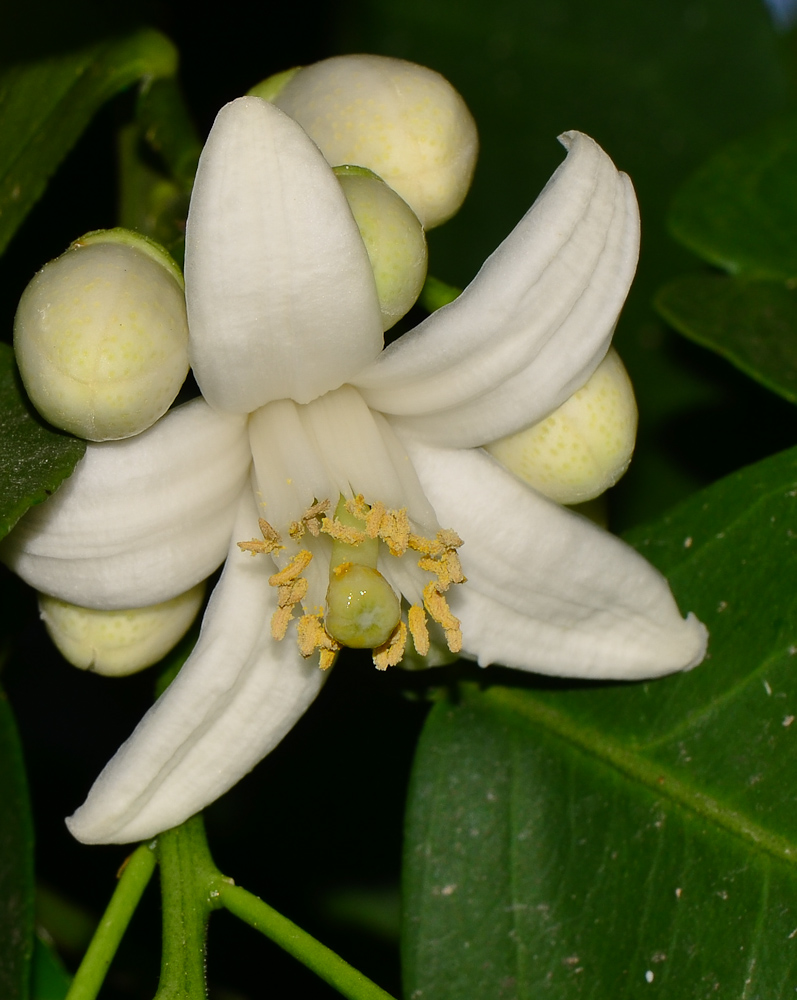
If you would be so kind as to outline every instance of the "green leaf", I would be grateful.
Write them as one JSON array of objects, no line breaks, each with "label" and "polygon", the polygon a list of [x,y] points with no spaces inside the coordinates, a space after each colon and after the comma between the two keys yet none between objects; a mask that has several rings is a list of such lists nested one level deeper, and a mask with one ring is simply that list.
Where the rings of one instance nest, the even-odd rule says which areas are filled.
[{"label": "green leaf", "polygon": [[5,1000],[28,1000],[29,965],[33,948],[33,835],[22,754],[12,713],[4,693],[0,690],[0,995]]},{"label": "green leaf", "polygon": [[0,76],[0,254],[6,246],[27,213],[43,192],[49,178],[104,102],[139,79],[172,76],[176,70],[176,53],[170,42],[157,31],[144,29],[123,37],[97,43],[69,52],[5,67]]},{"label": "green leaf", "polygon": [[405,970],[407,997],[466,998],[663,998],[681,1000],[713,996],[773,1000],[793,996],[797,974],[797,818],[793,776],[797,767],[797,530],[797,448],[751,467],[694,496],[657,525],[635,534],[636,545],[668,574],[682,609],[694,611],[710,628],[709,658],[693,672],[642,684],[577,686],[542,682],[500,672],[514,686],[466,687],[460,704],[440,703],[429,717],[416,762],[410,797],[405,857]]},{"label": "green leaf", "polygon": [[64,1000],[71,984],[72,980],[56,953],[47,943],[37,936],[34,942],[33,960],[31,972],[31,988],[30,992],[31,1000]]},{"label": "green leaf", "polygon": [[722,355],[746,374],[793,403],[797,403],[797,293],[784,285],[771,282],[753,282],[714,275],[697,274],[677,279],[661,289],[656,298],[656,306],[663,317],[677,330],[697,343]]},{"label": "green leaf", "polygon": [[797,277],[797,241],[793,238],[797,228],[797,117],[774,122],[725,148],[715,155],[679,189],[673,201],[669,222],[673,235],[705,260],[732,273],[759,279],[787,280]]},{"label": "green leaf", "polygon": [[0,538],[4,537],[28,508],[43,501],[54,492],[65,478],[69,476],[85,451],[85,442],[64,433],[58,432],[46,425],[34,411],[25,394],[19,379],[12,349],[7,345],[0,344],[0,471]]}]

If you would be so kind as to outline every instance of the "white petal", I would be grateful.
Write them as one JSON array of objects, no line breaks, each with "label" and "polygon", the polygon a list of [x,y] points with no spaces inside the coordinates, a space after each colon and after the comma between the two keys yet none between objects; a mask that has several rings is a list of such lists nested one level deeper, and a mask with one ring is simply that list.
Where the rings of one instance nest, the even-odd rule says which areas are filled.
[{"label": "white petal", "polygon": [[589,137],[572,131],[559,138],[570,152],[519,225],[492,255],[462,295],[387,348],[379,358],[353,380],[373,408],[396,416],[394,423],[410,430],[416,439],[458,447],[478,445],[523,428],[545,417],[585,382],[603,358],[635,272],[639,240],[638,208],[631,183]]},{"label": "white petal", "polygon": [[665,579],[634,550],[585,519],[536,494],[480,450],[455,451],[410,444],[408,450],[442,524],[453,527],[465,541],[460,555],[468,582],[450,590],[452,611],[461,619],[464,649],[482,665],[495,663],[546,674],[597,679],[634,679],[652,677],[697,666],[705,654],[707,632],[694,616],[682,619]]},{"label": "white petal", "polygon": [[214,571],[225,557],[238,503],[251,460],[244,418],[220,415],[199,398],[173,410],[148,431],[125,441],[90,444],[72,476],[51,499],[27,513],[0,548],[1,560],[38,590],[80,606],[109,610],[147,606],[165,601],[187,590]]},{"label": "white petal", "polygon": [[274,565],[270,559],[241,552],[235,542],[257,534],[257,514],[250,490],[245,490],[224,573],[211,598],[197,646],[173,682],[99,776],[86,801],[66,823],[75,837],[86,843],[126,843],[147,838],[176,825],[208,805],[240,779],[282,739],[314,699],[327,675],[317,667],[317,658],[303,661],[290,634],[280,643],[271,638],[270,617],[276,606],[276,592],[267,582]]},{"label": "white petal", "polygon": [[234,412],[250,412],[272,400],[288,397],[304,403],[344,382],[378,354],[382,345],[381,314],[369,258],[339,183],[315,145],[295,122],[261,98],[249,97],[232,102],[220,111],[200,160],[187,226],[185,270],[192,368],[207,400],[214,406]]}]

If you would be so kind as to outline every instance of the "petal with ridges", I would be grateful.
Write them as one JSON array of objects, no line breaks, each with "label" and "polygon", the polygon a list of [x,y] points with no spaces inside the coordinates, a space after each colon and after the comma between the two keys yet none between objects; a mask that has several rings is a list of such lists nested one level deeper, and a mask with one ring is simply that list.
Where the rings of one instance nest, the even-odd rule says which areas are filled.
[{"label": "petal with ridges", "polygon": [[451,608],[461,620],[464,650],[482,665],[495,663],[539,673],[595,679],[638,679],[658,676],[698,665],[706,651],[707,632],[694,616],[682,619],[665,579],[634,550],[585,519],[534,493],[480,450],[456,451],[408,443],[408,451],[441,523],[453,526],[465,541],[460,553],[468,583],[451,591]]},{"label": "petal with ridges", "polygon": [[245,418],[218,414],[199,398],[171,411],[146,433],[118,442],[90,444],[72,476],[50,500],[28,512],[0,547],[1,560],[36,589],[74,604],[108,610],[147,606],[166,601],[186,591],[213,572],[225,557],[240,495],[247,481],[251,460]]},{"label": "petal with ridges", "polygon": [[446,446],[469,447],[505,435],[542,419],[588,379],[604,355],[635,272],[639,241],[638,209],[631,184],[590,137],[573,131],[561,137],[570,152],[526,216],[490,258],[462,295],[393,344],[353,380],[372,407],[391,415],[415,437]]},{"label": "petal with ridges", "polygon": [[342,384],[378,354],[382,345],[382,324],[375,283],[366,250],[339,184],[319,150],[298,125],[273,106],[253,96],[234,101],[220,111],[200,160],[187,224],[185,270],[192,368],[208,402],[230,412],[250,412],[274,399],[291,398],[303,403]]},{"label": "petal with ridges", "polygon": [[276,591],[267,583],[274,566],[270,559],[242,552],[235,542],[257,534],[257,510],[248,490],[242,498],[225,569],[208,606],[198,644],[176,678],[99,776],[84,804],[66,821],[73,836],[85,843],[126,843],[147,838],[178,824],[219,797],[262,759],[289,731],[317,695],[327,675],[317,667],[317,657],[303,661],[290,633],[281,643],[271,637],[270,618],[276,607]]}]

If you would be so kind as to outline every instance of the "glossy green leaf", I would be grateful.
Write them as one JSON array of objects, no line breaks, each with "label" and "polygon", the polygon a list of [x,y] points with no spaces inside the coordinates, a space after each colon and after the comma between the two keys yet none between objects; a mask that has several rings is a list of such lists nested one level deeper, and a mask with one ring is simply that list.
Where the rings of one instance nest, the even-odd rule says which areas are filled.
[{"label": "glossy green leaf", "polygon": [[64,433],[57,432],[41,420],[27,399],[19,379],[12,349],[7,345],[0,344],[0,538],[4,537],[29,507],[43,501],[54,492],[65,478],[71,474],[77,462],[85,452],[85,442]]},{"label": "glossy green leaf", "polygon": [[797,764],[797,448],[744,470],[692,498],[660,523],[635,535],[635,544],[667,573],[683,610],[694,610],[710,629],[709,659],[692,672],[644,684],[560,686],[501,672],[485,690],[468,685],[459,704],[440,703],[430,716],[418,754],[412,783],[405,855],[405,972],[408,997],[463,998],[654,998],[682,1000],[714,996],[774,1000],[793,996],[797,981],[797,805],[793,778]]},{"label": "glossy green leaf", "polygon": [[797,292],[775,282],[753,282],[713,275],[697,274],[682,277],[665,286],[656,296],[656,305],[662,316],[677,330],[694,341],[722,355],[747,374],[791,402],[797,403]]},{"label": "glossy green leaf", "polygon": [[28,1000],[29,965],[33,948],[33,837],[23,760],[13,716],[5,694],[0,690],[0,996],[5,1000]]},{"label": "glossy green leaf", "polygon": [[141,30],[125,37],[108,40],[67,52],[5,66],[0,74],[0,253],[4,249],[29,210],[41,195],[49,178],[104,101],[139,79],[174,75],[176,68],[176,53],[170,41],[154,30]]},{"label": "glossy green leaf", "polygon": [[669,219],[671,231],[677,239],[707,261],[732,273],[754,278],[787,280],[797,276],[797,241],[793,238],[797,228],[797,118],[787,118],[773,123],[721,150],[680,188],[674,199]]}]

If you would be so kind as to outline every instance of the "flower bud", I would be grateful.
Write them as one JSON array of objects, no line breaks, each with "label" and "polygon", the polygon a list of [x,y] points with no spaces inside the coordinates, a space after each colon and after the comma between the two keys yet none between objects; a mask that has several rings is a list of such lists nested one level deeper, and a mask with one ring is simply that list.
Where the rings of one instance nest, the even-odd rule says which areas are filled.
[{"label": "flower bud", "polygon": [[159,661],[185,634],[201,607],[206,587],[203,581],[187,592],[161,604],[129,610],[98,610],[80,607],[43,594],[39,595],[40,615],[52,640],[65,658],[75,666],[109,676],[123,676],[143,669]]},{"label": "flower bud", "polygon": [[366,247],[376,283],[384,330],[388,329],[407,313],[419,296],[425,280],[427,265],[427,247],[423,228],[418,219],[404,200],[375,174],[364,168],[343,166],[335,170]]},{"label": "flower bud", "polygon": [[35,407],[52,425],[92,441],[114,440],[135,435],[151,426],[170,407],[188,372],[188,334],[183,281],[178,267],[161,247],[136,233],[119,229],[88,234],[36,274],[21,297],[15,320],[14,347],[23,383]]},{"label": "flower bud", "polygon": [[376,55],[337,56],[297,70],[278,91],[273,103],[299,123],[319,147],[330,165],[355,164],[372,170],[405,200],[427,230],[444,222],[458,211],[470,186],[478,150],[478,138],[475,123],[461,96],[440,74],[410,62]]},{"label": "flower bud", "polygon": [[512,472],[542,494],[562,504],[580,504],[597,496],[617,482],[628,468],[634,447],[637,423],[637,410],[631,382],[617,353],[612,348],[585,385],[549,416],[531,427],[486,445],[486,450]]}]

